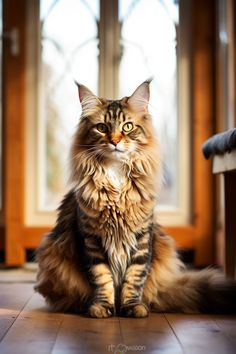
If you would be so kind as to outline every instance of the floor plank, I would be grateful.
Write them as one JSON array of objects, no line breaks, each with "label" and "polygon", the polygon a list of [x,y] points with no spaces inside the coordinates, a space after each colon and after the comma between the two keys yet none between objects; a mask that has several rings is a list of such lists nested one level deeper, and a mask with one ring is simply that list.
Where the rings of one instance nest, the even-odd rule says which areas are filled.
[{"label": "floor plank", "polygon": [[[186,354],[207,354],[211,353],[218,354],[236,354],[235,338],[231,338],[226,335],[227,329],[222,330],[221,326],[223,326],[223,322],[219,325],[215,318],[219,318],[214,316],[206,315],[194,315],[172,314],[165,314],[166,317],[170,325],[180,342]],[[235,325],[236,320],[235,316],[233,321]],[[228,318],[225,315],[224,318]]]},{"label": "floor plank", "polygon": [[24,284],[21,283],[17,284],[0,284],[0,308],[3,309],[7,309],[18,310],[22,308],[30,297],[34,292],[33,288],[33,284]]},{"label": "floor plank", "polygon": [[27,302],[33,294],[33,289],[32,284],[1,284],[0,289],[0,342],[14,322]]},{"label": "floor plank", "polygon": [[88,318],[73,314],[54,313],[49,311],[44,300],[39,294],[33,293],[33,286],[29,284],[0,284],[0,353],[7,354],[73,354],[77,353],[90,354],[111,353],[170,354],[180,353],[187,354],[203,354],[207,353],[222,354],[229,354],[236,353],[236,316],[191,315],[173,314],[152,314],[146,319],[134,319],[114,317],[102,320]]},{"label": "floor plank", "polygon": [[0,353],[9,354],[46,354],[51,353],[62,319],[63,314],[56,314],[50,313],[45,305],[43,298],[39,294],[34,294],[19,315],[3,339],[0,344]]},{"label": "floor plank", "polygon": [[143,353],[142,352],[150,354],[153,353],[161,353],[172,354],[183,353],[181,346],[163,314],[152,314],[147,318],[141,319],[137,319],[121,318],[121,329],[123,337],[123,343],[129,348],[133,348],[137,347],[137,352]]},{"label": "floor plank", "polygon": [[85,318],[80,316],[66,315],[63,319],[52,354],[77,353],[105,353],[112,352],[113,347],[110,345],[118,346],[122,341],[120,329],[119,318],[116,317],[108,319],[97,319]]},{"label": "floor plank", "polygon": [[236,352],[236,316],[227,316],[217,315],[219,316],[214,316],[214,320],[216,323],[220,328],[222,333],[224,333],[230,340],[233,344]]}]

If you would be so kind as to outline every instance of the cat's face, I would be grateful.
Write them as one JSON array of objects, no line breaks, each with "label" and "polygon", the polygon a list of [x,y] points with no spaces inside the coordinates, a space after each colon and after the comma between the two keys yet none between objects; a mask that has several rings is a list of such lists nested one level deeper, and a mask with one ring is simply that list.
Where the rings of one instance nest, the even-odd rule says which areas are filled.
[{"label": "cat's face", "polygon": [[83,85],[79,85],[79,95],[82,106],[82,115],[79,127],[79,144],[90,153],[102,158],[107,158],[119,160],[129,159],[132,154],[141,152],[150,142],[151,126],[150,117],[147,110],[149,95],[149,82],[145,82],[136,89],[132,96],[124,98],[120,100],[108,100],[99,98],[95,95]]}]

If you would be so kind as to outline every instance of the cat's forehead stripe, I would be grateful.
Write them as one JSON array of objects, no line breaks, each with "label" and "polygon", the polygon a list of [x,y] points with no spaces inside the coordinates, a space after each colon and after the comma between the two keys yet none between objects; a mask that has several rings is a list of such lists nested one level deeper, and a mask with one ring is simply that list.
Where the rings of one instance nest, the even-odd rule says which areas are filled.
[{"label": "cat's forehead stripe", "polygon": [[119,117],[119,115],[122,110],[122,106],[120,102],[121,101],[113,101],[108,105],[107,110],[109,112],[111,119],[115,119]]},{"label": "cat's forehead stripe", "polygon": [[120,101],[109,101],[109,103],[106,109],[107,109],[105,113],[104,114],[104,119],[105,123],[107,123],[112,120],[114,121],[125,122],[127,119],[127,117],[123,109],[122,105]]},{"label": "cat's forehead stripe", "polygon": [[122,120],[123,123],[126,119],[126,117],[123,111],[121,111],[119,115],[121,120]]},{"label": "cat's forehead stripe", "polygon": [[109,113],[107,111],[104,116],[104,122],[107,123],[109,122],[110,118],[111,118]]},{"label": "cat's forehead stripe", "polygon": [[121,109],[122,107],[121,102],[117,100],[115,101],[109,101],[108,108],[108,110],[112,110],[116,111],[119,107]]}]

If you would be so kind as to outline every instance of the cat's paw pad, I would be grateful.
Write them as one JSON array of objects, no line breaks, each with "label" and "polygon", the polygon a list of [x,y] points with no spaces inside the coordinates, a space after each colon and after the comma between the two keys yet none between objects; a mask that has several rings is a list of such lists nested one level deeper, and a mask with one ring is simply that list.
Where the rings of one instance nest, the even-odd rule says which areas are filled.
[{"label": "cat's paw pad", "polygon": [[149,313],[148,307],[144,304],[143,303],[139,303],[137,304],[127,305],[122,307],[121,312],[121,314],[127,317],[131,317],[140,318],[147,317]]},{"label": "cat's paw pad", "polygon": [[98,303],[95,303],[91,305],[89,309],[89,314],[91,317],[98,318],[107,318],[112,316],[114,312],[113,308],[112,307],[104,306]]}]

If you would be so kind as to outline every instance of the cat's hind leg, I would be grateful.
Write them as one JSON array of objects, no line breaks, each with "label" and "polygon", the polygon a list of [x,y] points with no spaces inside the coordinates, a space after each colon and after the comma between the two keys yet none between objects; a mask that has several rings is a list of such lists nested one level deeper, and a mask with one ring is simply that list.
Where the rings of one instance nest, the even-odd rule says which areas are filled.
[{"label": "cat's hind leg", "polygon": [[43,295],[46,301],[53,310],[58,311],[64,311],[85,312],[87,311],[87,307],[92,295],[92,289],[88,281],[78,265],[73,258],[71,254],[69,257],[67,246],[60,243],[49,234],[44,239],[37,252],[38,269],[37,280],[35,287],[36,291]]}]

